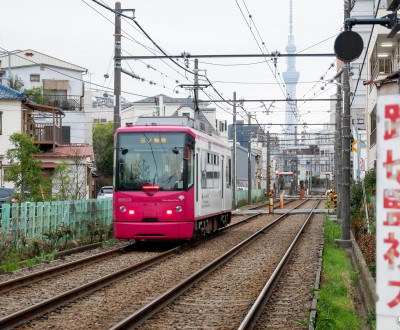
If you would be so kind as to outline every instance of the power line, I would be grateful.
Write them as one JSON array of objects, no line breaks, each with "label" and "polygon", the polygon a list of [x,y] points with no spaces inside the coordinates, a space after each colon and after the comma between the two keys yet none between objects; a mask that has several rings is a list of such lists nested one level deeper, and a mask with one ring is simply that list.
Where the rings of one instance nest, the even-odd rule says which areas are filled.
[{"label": "power line", "polygon": [[214,103],[223,102],[227,102],[231,103],[236,102],[236,103],[249,102],[278,102],[297,101],[302,101],[306,102],[311,101],[335,101],[338,99],[334,98],[314,99],[292,99],[289,98],[285,99],[243,99],[237,100],[235,101],[230,99],[226,100],[227,99],[219,100],[209,100]]},{"label": "power line", "polygon": [[121,60],[125,59],[136,60],[163,59],[186,58],[238,58],[271,57],[336,57],[335,53],[318,53],[304,54],[300,53],[290,54],[275,53],[269,54],[198,54],[192,55],[188,53],[178,55],[145,55],[125,56],[117,57],[115,58]]}]

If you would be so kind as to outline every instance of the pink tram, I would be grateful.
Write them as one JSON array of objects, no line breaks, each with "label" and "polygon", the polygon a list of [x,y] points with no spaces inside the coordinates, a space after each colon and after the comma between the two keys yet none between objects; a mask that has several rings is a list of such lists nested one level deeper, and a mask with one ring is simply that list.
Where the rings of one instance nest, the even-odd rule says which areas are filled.
[{"label": "pink tram", "polygon": [[231,219],[232,197],[232,167],[230,147],[218,137],[194,129],[192,121],[185,117],[148,117],[139,119],[138,123],[117,129],[115,138],[113,216],[114,236],[119,239],[152,240],[185,240],[203,236],[229,224]]}]

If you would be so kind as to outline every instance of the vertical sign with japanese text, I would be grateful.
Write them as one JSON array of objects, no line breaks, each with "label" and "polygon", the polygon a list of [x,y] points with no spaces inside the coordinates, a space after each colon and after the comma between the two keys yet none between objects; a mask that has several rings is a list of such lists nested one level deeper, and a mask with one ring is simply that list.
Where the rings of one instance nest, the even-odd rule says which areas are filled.
[{"label": "vertical sign with japanese text", "polygon": [[377,174],[376,207],[377,253],[376,257],[377,271],[376,285],[378,298],[376,309],[377,315],[377,329],[400,329],[398,321],[400,314],[400,193],[400,95],[385,95],[378,97],[377,112],[377,161],[376,166]]}]

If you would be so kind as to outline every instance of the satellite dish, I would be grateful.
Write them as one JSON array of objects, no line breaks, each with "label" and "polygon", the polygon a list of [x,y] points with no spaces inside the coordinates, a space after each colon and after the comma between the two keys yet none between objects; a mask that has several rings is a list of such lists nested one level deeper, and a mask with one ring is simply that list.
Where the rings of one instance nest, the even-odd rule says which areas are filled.
[{"label": "satellite dish", "polygon": [[346,62],[350,62],[356,60],[361,55],[363,48],[363,41],[361,36],[357,33],[349,30],[350,31],[345,31],[339,34],[335,41],[334,46],[334,50],[337,57],[339,59]]}]

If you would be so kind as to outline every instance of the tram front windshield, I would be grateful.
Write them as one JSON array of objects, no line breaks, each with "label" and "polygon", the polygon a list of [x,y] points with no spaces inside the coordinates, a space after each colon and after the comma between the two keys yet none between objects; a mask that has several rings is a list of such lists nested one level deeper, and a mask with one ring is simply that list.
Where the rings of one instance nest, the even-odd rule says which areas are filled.
[{"label": "tram front windshield", "polygon": [[162,132],[158,133],[148,132],[129,132],[118,134],[116,158],[116,178],[115,183],[117,191],[137,191],[142,190],[143,186],[153,185],[159,187],[159,190],[183,190],[186,185],[184,185],[184,171],[185,133],[166,133]]}]

